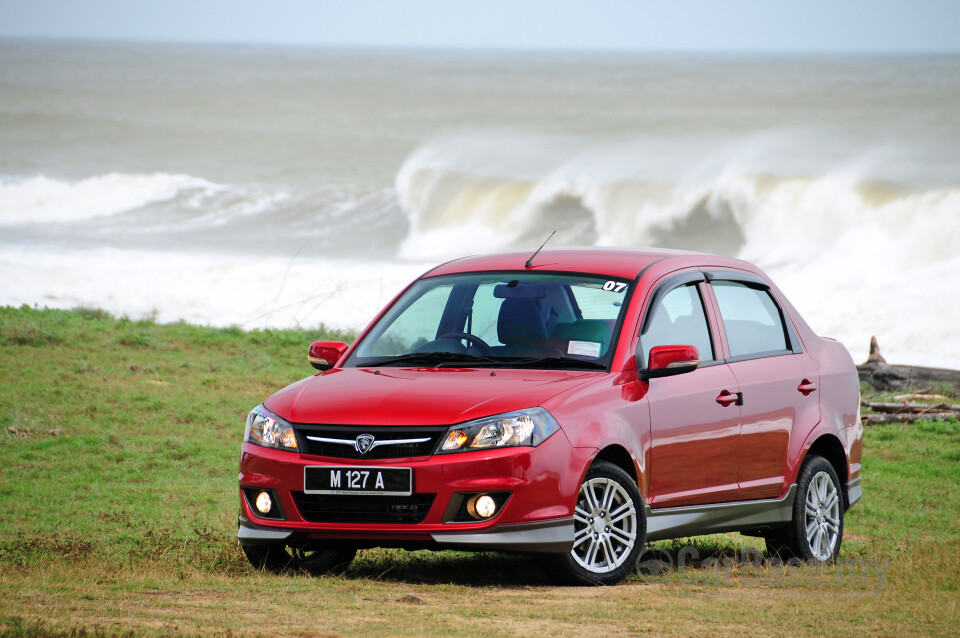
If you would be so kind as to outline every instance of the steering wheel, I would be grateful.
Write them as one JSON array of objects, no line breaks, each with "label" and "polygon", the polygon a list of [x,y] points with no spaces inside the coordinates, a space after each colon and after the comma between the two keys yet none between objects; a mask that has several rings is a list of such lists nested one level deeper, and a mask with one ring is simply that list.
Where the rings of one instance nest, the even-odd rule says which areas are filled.
[{"label": "steering wheel", "polygon": [[437,341],[447,339],[464,340],[468,341],[468,344],[477,348],[482,356],[491,356],[492,352],[491,347],[484,341],[480,338],[471,334],[460,332],[452,332],[441,335],[437,339]]}]

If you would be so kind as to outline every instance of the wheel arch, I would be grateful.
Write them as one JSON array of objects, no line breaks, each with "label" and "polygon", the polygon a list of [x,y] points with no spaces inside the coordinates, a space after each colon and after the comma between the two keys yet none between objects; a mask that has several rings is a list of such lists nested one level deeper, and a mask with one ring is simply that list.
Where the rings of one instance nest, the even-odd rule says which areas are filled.
[{"label": "wheel arch", "polygon": [[849,477],[846,453],[842,444],[838,438],[830,434],[821,434],[806,451],[802,460],[798,465],[798,472],[804,461],[812,455],[820,456],[828,461],[834,469],[840,482],[840,486],[844,501],[844,511],[850,507],[847,485]]},{"label": "wheel arch", "polygon": [[626,448],[618,444],[609,444],[601,450],[591,461],[590,465],[599,460],[606,461],[617,466],[628,474],[643,494],[643,488],[640,482],[636,462],[632,456]]}]

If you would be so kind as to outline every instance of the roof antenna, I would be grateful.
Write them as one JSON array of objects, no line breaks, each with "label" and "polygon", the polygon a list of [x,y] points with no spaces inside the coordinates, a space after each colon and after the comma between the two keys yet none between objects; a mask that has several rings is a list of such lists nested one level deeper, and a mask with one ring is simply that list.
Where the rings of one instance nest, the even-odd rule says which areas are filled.
[{"label": "roof antenna", "polygon": [[553,236],[557,232],[554,230],[551,234],[532,255],[528,259],[525,263],[525,268],[530,269],[532,266],[532,261],[536,256]]}]

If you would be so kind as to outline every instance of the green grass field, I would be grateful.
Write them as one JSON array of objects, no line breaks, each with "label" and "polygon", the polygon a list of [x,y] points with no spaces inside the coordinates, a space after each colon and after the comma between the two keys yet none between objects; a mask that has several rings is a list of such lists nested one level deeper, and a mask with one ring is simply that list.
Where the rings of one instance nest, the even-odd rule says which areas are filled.
[{"label": "green grass field", "polygon": [[312,372],[305,359],[307,345],[315,339],[351,337],[322,330],[252,332],[118,319],[96,310],[66,311],[0,308],[0,634],[17,636],[162,634],[275,635],[569,635],[573,633],[742,636],[960,634],[960,424],[924,422],[868,428],[865,441],[862,503],[848,513],[841,563],[832,568],[786,567],[756,562],[758,539],[729,534],[655,545],[659,557],[673,563],[693,553],[696,559],[688,569],[646,570],[614,588],[554,588],[538,570],[535,558],[502,555],[364,550],[345,575],[316,578],[259,574],[249,568],[235,544],[239,447],[246,413],[273,391]]}]

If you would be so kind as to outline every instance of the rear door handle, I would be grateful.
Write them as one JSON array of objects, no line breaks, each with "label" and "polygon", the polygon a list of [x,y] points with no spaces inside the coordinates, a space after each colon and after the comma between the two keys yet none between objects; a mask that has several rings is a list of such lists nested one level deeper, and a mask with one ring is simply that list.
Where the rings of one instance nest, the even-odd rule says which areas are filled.
[{"label": "rear door handle", "polygon": [[811,393],[818,389],[816,383],[812,382],[807,379],[803,379],[801,383],[796,389],[805,396],[807,396]]},{"label": "rear door handle", "polygon": [[716,399],[717,403],[725,407],[726,407],[732,404],[742,405],[742,393],[732,393],[724,389]]}]

